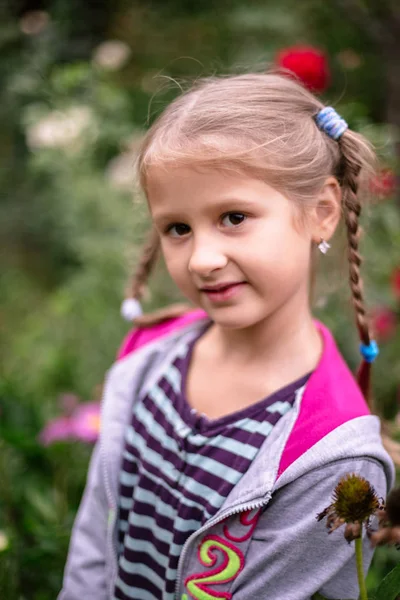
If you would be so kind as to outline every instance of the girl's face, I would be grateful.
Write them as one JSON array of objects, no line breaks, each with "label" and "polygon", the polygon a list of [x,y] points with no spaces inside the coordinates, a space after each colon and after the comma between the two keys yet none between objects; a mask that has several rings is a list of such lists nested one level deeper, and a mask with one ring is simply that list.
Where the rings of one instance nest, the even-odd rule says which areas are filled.
[{"label": "girl's face", "polygon": [[311,254],[311,234],[300,222],[295,205],[274,188],[258,180],[239,174],[181,167],[169,170],[153,168],[148,180],[148,198],[153,221],[160,235],[162,248],[169,273],[185,296],[206,311],[215,323],[227,328],[242,328],[251,327],[277,313],[295,310],[308,305],[308,288]]}]

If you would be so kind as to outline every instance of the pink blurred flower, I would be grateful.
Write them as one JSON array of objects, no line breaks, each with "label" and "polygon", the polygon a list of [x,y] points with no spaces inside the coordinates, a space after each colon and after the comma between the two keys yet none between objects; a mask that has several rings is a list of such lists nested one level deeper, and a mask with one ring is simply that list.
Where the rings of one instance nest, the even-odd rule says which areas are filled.
[{"label": "pink blurred flower", "polygon": [[76,440],[88,443],[94,443],[98,438],[100,427],[100,403],[96,402],[83,403],[78,404],[70,415],[58,417],[49,421],[40,433],[39,438],[40,442],[46,446],[58,441]]},{"label": "pink blurred flower", "polygon": [[63,441],[69,439],[73,437],[73,423],[71,417],[59,417],[49,421],[41,432],[39,436],[40,442],[44,445],[49,445],[57,441]]},{"label": "pink blurred flower", "polygon": [[397,324],[397,318],[395,312],[389,308],[383,306],[375,308],[372,313],[372,326],[378,340],[383,341],[388,339],[394,334]]},{"label": "pink blurred flower", "polygon": [[100,403],[96,402],[90,402],[88,403],[80,404],[73,413],[74,429],[74,434],[77,439],[89,443],[94,443],[98,437],[100,429]]}]

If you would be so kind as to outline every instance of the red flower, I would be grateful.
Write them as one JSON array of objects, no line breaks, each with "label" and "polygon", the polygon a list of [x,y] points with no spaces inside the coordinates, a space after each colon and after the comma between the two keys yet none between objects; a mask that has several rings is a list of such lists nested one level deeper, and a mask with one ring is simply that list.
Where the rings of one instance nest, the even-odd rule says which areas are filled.
[{"label": "red flower", "polygon": [[294,46],[281,50],[276,57],[276,62],[279,66],[289,70],[299,77],[299,78],[307,88],[314,92],[322,92],[328,87],[330,80],[330,74],[328,62],[326,55],[321,51],[315,48],[308,46]]},{"label": "red flower", "polygon": [[375,195],[382,198],[386,198],[392,196],[395,191],[397,182],[396,180],[396,176],[391,169],[387,168],[381,170],[378,174],[371,179],[370,184],[370,191]]},{"label": "red flower", "polygon": [[400,266],[399,266],[393,270],[391,277],[391,283],[392,289],[397,300],[400,301]]},{"label": "red flower", "polygon": [[396,314],[390,309],[386,307],[382,306],[383,307],[377,307],[372,313],[372,325],[378,341],[383,341],[389,339],[393,335],[396,328],[397,322]]}]

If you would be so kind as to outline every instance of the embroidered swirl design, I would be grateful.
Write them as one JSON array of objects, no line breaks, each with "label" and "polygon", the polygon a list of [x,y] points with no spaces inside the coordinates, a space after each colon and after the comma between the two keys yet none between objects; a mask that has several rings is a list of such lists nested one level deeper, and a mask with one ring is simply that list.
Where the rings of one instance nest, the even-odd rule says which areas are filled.
[{"label": "embroidered swirl design", "polygon": [[200,562],[205,566],[209,567],[213,567],[217,560],[217,550],[223,554],[223,562],[216,568],[197,574],[192,575],[187,578],[185,582],[187,590],[194,599],[198,600],[212,600],[216,598],[224,598],[228,600],[232,599],[232,594],[228,592],[220,592],[210,589],[209,585],[226,583],[234,579],[243,568],[244,564],[244,558],[242,552],[230,543],[217,535],[209,535],[204,538],[200,544],[198,554]]},{"label": "embroidered swirl design", "polygon": [[[233,597],[230,592],[218,591],[209,587],[212,585],[220,585],[231,581],[237,577],[244,567],[244,557],[242,551],[230,541],[241,542],[248,540],[251,537],[261,513],[261,508],[251,517],[251,510],[243,512],[240,517],[240,523],[248,529],[242,536],[238,537],[231,534],[226,524],[224,525],[223,532],[226,540],[218,535],[209,535],[204,538],[199,546],[198,553],[198,558],[202,565],[208,567],[207,571],[191,575],[185,581],[185,586],[187,591],[194,600],[214,600],[218,598],[229,600]],[[219,566],[212,569],[217,561],[218,553],[222,553],[223,557],[223,561]],[[181,596],[181,600],[189,600],[189,596],[185,593]]]},{"label": "embroidered swirl design", "polygon": [[240,537],[236,537],[231,534],[228,529],[226,524],[224,525],[223,532],[226,538],[231,541],[240,542],[245,541],[250,538],[255,528],[257,523],[260,516],[261,511],[259,508],[251,518],[250,515],[252,511],[250,510],[241,513],[240,519],[240,523],[245,526],[250,528],[245,534]]}]

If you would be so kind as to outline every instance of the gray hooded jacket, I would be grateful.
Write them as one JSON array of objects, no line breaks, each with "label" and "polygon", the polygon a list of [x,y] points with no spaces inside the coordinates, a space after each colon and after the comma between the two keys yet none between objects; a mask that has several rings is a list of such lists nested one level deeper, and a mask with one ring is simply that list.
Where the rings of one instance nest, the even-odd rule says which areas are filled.
[{"label": "gray hooded jacket", "polygon": [[[340,528],[328,536],[324,523],[316,521],[316,515],[330,505],[333,490],[342,476],[348,473],[357,473],[369,480],[379,496],[385,497],[394,480],[393,463],[381,444],[379,418],[368,414],[357,386],[342,359],[328,330],[319,324],[324,340],[324,351],[320,363],[303,390],[298,394],[293,408],[281,418],[265,441],[253,463],[231,492],[218,512],[186,541],[179,561],[175,600],[226,598],[238,600],[310,600],[317,591],[330,599],[354,599],[358,597],[354,544],[347,544]],[[125,428],[129,422],[133,402],[138,402],[158,379],[173,353],[176,342],[190,331],[195,337],[205,321],[201,320],[182,327],[137,349],[112,367],[107,376],[102,407],[102,426],[99,440],[93,452],[85,491],[73,530],[63,584],[58,600],[112,600],[117,572],[116,527],[119,475]],[[366,571],[373,557],[369,541],[364,539],[364,566]],[[142,597],[133,600],[154,600],[145,590]]]}]

